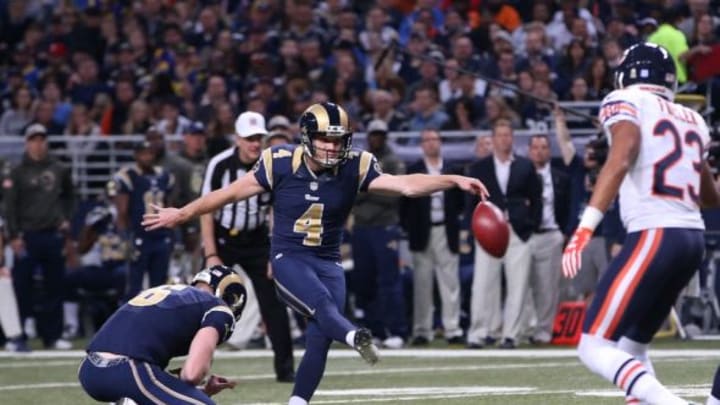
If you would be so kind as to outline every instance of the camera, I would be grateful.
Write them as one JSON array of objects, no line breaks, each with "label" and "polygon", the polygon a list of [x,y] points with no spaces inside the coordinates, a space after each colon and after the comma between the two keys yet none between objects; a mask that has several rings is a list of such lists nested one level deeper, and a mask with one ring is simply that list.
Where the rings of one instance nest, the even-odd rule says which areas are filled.
[{"label": "camera", "polygon": [[712,171],[713,175],[717,175],[720,171],[720,125],[718,125],[710,128],[710,135],[711,141],[708,146],[707,151],[707,161]]},{"label": "camera", "polygon": [[585,146],[588,150],[588,159],[593,161],[597,163],[598,167],[602,167],[607,159],[609,149],[609,145],[606,136],[602,133],[598,133],[595,138],[589,141]]},{"label": "camera", "polygon": [[[608,155],[609,145],[606,138],[603,133],[598,133],[595,138],[587,142],[585,146],[586,150],[586,164],[588,180],[590,188],[594,186],[600,171],[606,160]],[[591,163],[591,167],[587,165]]]}]

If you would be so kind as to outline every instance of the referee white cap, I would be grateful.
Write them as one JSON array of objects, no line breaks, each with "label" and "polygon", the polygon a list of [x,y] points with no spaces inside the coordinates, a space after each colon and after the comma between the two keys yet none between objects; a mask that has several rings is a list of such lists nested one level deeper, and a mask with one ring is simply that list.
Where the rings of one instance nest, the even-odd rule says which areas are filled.
[{"label": "referee white cap", "polygon": [[244,138],[256,135],[267,135],[268,133],[265,124],[265,118],[259,113],[250,111],[246,111],[239,115],[235,122],[235,129],[236,135]]}]

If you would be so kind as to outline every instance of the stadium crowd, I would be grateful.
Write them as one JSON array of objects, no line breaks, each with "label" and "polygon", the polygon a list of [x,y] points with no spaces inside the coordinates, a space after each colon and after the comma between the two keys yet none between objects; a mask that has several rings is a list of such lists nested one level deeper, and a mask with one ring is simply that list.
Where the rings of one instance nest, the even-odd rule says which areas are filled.
[{"label": "stadium crowd", "polygon": [[[0,288],[11,273],[20,315],[0,317],[9,350],[27,350],[26,338],[38,334],[47,348],[67,349],[83,330],[77,304],[103,318],[112,306],[126,299],[127,264],[145,257],[131,246],[140,222],[127,205],[117,205],[117,195],[132,194],[131,181],[119,174],[87,169],[111,182],[106,192],[87,201],[77,197],[65,161],[52,160],[53,138],[145,134],[147,143],[128,145],[128,164],[163,166],[175,181],[163,203],[183,204],[200,194],[207,161],[236,144],[238,114],[255,111],[267,120],[267,143],[299,143],[298,118],[312,104],[331,100],[347,110],[354,132],[368,132],[367,145],[387,171],[440,173],[478,170],[488,163],[497,173],[496,204],[508,212],[513,231],[507,256],[498,262],[474,248],[467,222],[473,203],[447,191],[419,201],[373,197],[359,198],[347,239],[355,267],[349,274],[350,313],[389,348],[428,344],[441,328],[448,343],[480,348],[489,344],[512,349],[525,340],[544,345],[552,339],[552,324],[559,299],[585,299],[623,236],[615,208],[594,236],[582,277],[568,284],[560,279],[559,258],[564,241],[577,224],[602,158],[601,148],[587,147],[583,155],[576,154],[569,131],[593,127],[592,122],[554,110],[552,101],[598,102],[613,89],[613,72],[626,48],[645,39],[665,46],[675,59],[681,88],[711,97],[716,94],[720,13],[711,0],[653,1],[538,0],[534,1],[451,0],[208,0],[42,1],[0,0],[0,137],[25,137],[23,161],[2,167],[5,260],[0,268]],[[442,161],[443,130],[493,130],[477,140],[476,161],[464,162]],[[196,272],[204,260],[196,223],[177,232],[163,263],[192,263]],[[421,135],[407,142],[423,151],[420,162],[399,162],[386,142],[388,132],[418,131]],[[513,130],[534,130],[526,157],[514,155]],[[66,143],[91,161],[98,144]],[[164,135],[183,135],[181,144],[165,145]],[[402,245],[377,245],[378,234]],[[561,157],[550,158],[551,144],[561,151]],[[50,174],[38,185],[34,171]],[[291,319],[295,331],[302,330],[302,319]],[[499,277],[501,263],[505,265],[504,288]],[[163,282],[179,270],[157,277]],[[596,115],[596,108],[583,106],[584,111]],[[505,84],[497,87],[483,76]]]}]

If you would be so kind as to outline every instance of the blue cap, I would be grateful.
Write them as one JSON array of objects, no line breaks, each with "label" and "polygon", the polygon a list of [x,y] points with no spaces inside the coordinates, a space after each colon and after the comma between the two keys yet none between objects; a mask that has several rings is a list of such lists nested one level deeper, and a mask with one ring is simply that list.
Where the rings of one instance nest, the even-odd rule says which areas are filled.
[{"label": "blue cap", "polygon": [[205,135],[205,125],[200,121],[193,121],[188,127],[186,132],[187,134],[200,135]]}]

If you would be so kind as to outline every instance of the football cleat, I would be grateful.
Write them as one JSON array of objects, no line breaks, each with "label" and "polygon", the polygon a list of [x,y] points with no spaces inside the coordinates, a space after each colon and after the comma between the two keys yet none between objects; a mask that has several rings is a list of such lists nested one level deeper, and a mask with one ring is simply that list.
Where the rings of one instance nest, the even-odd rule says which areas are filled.
[{"label": "football cleat", "polygon": [[365,361],[371,365],[373,365],[379,361],[379,350],[373,342],[372,334],[368,329],[362,328],[357,330],[354,339],[354,347]]}]

